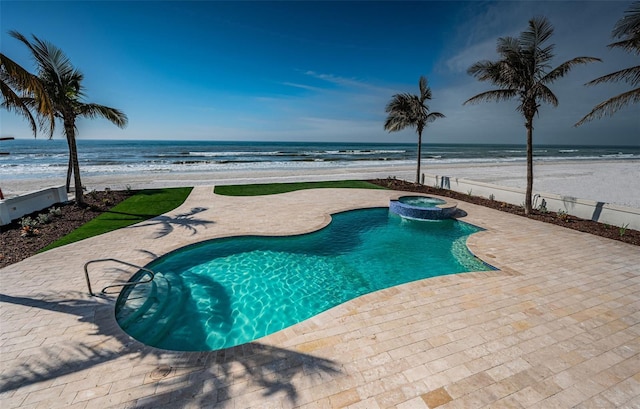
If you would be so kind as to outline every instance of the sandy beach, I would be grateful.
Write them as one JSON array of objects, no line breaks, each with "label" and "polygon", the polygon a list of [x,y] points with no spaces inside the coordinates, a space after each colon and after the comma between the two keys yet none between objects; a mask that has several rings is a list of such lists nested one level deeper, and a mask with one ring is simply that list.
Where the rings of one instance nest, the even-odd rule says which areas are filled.
[{"label": "sandy beach", "polygon": [[[413,181],[415,177],[415,166],[394,166],[385,168],[376,167],[285,170],[253,171],[225,171],[205,173],[187,173],[171,172],[136,174],[118,174],[103,176],[82,175],[82,179],[87,191],[109,189],[120,190],[129,187],[133,189],[187,186],[216,185],[359,179],[368,179],[393,177]],[[640,164],[636,161],[563,161],[561,162],[538,162],[534,164],[534,192],[552,193],[636,208],[640,208]],[[475,163],[435,165],[423,164],[422,173],[471,180],[505,186],[524,189],[526,185],[526,165],[522,163],[479,164]],[[6,197],[22,194],[47,187],[65,184],[63,177],[43,179],[9,179],[0,181],[0,187]]]}]

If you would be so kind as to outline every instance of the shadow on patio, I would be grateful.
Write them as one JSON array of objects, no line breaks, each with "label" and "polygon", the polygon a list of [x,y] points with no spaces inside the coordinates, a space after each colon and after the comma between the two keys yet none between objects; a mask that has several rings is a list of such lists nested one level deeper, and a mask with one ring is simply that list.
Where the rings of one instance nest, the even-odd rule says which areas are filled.
[{"label": "shadow on patio", "polygon": [[[131,398],[130,403],[135,400],[136,407],[162,407],[168,404],[176,408],[195,404],[200,407],[233,405],[230,399],[236,395],[239,387],[246,388],[241,394],[257,394],[265,398],[277,394],[279,398],[285,398],[295,404],[300,394],[293,382],[294,378],[309,377],[310,382],[342,373],[340,365],[333,361],[298,352],[254,342],[219,351],[195,352],[177,352],[157,349],[145,346],[132,339],[119,328],[113,319],[113,300],[102,298],[82,299],[83,295],[76,293],[77,298],[67,298],[43,294],[33,298],[12,296],[0,294],[0,302],[28,307],[75,316],[79,321],[91,324],[96,330],[90,334],[85,334],[85,338],[95,342],[74,342],[72,335],[59,341],[46,343],[47,334],[42,335],[43,343],[31,350],[31,357],[18,367],[5,370],[0,379],[0,393],[5,394],[40,383],[50,386],[54,382],[63,384],[84,379],[73,374],[89,371],[100,371],[103,363],[118,360],[128,361],[137,360],[136,366],[148,368],[134,377],[129,372],[105,374],[105,384],[94,385],[97,390],[115,379],[123,380],[131,376],[132,387],[145,388],[145,392]],[[56,339],[61,334],[49,334]],[[69,380],[57,379],[70,376]],[[110,393],[108,388],[104,394]]]}]

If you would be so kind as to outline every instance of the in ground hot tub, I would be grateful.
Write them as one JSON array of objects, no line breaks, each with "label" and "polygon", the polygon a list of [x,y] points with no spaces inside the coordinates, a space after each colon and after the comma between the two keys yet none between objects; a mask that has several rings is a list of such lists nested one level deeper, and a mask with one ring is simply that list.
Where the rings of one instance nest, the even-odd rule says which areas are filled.
[{"label": "in ground hot tub", "polygon": [[453,217],[457,209],[457,203],[455,202],[427,196],[404,196],[396,200],[391,200],[389,208],[393,212],[403,217],[421,220],[440,220]]}]

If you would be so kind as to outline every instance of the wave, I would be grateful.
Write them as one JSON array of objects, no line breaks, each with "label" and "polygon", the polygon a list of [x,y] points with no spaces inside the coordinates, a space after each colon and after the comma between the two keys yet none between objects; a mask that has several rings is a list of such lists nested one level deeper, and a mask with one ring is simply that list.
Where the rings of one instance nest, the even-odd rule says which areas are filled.
[{"label": "wave", "polygon": [[[267,144],[199,145],[167,144],[110,148],[110,144],[104,144],[80,151],[81,171],[84,175],[101,175],[181,172],[186,173],[291,169],[302,172],[306,169],[354,168],[391,169],[397,166],[415,166],[416,147],[403,144],[386,146],[362,144],[307,145]],[[26,141],[22,150],[12,148],[10,155],[0,157],[0,181],[8,179],[65,178],[68,164],[68,154],[64,145],[57,151],[34,151]],[[423,164],[445,166],[449,164],[492,164],[511,163],[524,164],[526,149],[521,145],[484,147],[480,146],[431,146],[426,144],[423,151]],[[607,160],[633,161],[640,160],[640,149],[623,147],[541,146],[533,150],[536,162],[554,161]]]},{"label": "wave", "polygon": [[192,151],[188,152],[188,156],[219,157],[226,157],[230,156],[237,157],[247,156],[251,157],[270,156],[315,156],[338,155],[369,155],[392,154],[405,154],[407,150],[385,149],[378,149],[366,150],[354,149],[352,150],[318,150],[296,151],[223,151],[219,152],[199,151]]},{"label": "wave", "polygon": [[215,157],[234,156],[273,156],[282,155],[282,152],[278,151],[266,151],[262,152],[242,151],[233,152],[235,151],[221,152],[210,152],[204,151],[206,152],[193,151],[195,152],[188,152],[188,155],[193,156]]},{"label": "wave", "polygon": [[606,154],[600,155],[600,157],[605,158],[616,158],[625,159],[640,158],[640,155],[629,154],[625,154],[625,153],[620,152],[616,154]]},{"label": "wave", "polygon": [[590,160],[596,161],[601,160],[611,159],[632,160],[640,160],[640,154],[625,154],[621,153],[619,154],[613,154],[591,155],[573,156],[569,157],[563,156],[552,156],[546,157],[536,158],[536,160],[550,161],[556,161],[561,162],[577,160],[577,161]]},{"label": "wave", "polygon": [[387,154],[402,154],[408,152],[405,150],[360,150],[356,149],[354,150],[347,150],[327,151],[323,151],[326,153],[335,154],[358,155],[364,155]]},{"label": "wave", "polygon": [[[527,150],[493,150],[487,152],[491,153],[495,153],[502,154],[509,153],[514,154],[512,153],[526,154]],[[548,151],[549,150],[543,149],[535,149],[534,148],[533,153],[547,153]]]}]

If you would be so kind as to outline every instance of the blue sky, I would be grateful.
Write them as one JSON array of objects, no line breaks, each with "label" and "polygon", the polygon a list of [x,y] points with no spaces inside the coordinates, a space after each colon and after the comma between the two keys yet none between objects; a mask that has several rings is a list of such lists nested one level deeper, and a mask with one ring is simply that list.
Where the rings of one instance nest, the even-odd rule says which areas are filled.
[{"label": "blue sky", "polygon": [[[419,75],[426,75],[433,92],[430,108],[447,115],[428,126],[423,141],[438,143],[525,143],[525,131],[521,115],[515,111],[516,101],[463,106],[465,100],[492,87],[479,82],[465,72],[476,61],[496,58],[496,38],[519,34],[532,16],[545,15],[557,29],[551,41],[556,44],[554,66],[577,55],[603,58],[604,62],[578,67],[551,87],[561,103],[557,109],[544,105],[534,123],[534,144],[613,144],[640,145],[640,105],[628,107],[612,116],[574,128],[573,124],[598,103],[629,88],[625,83],[585,87],[581,85],[601,75],[638,64],[638,56],[607,48],[613,26],[631,3],[627,1],[507,2],[474,1],[468,2],[292,2],[50,1],[0,1],[1,51],[33,72],[34,66],[25,46],[6,33],[12,29],[28,36],[33,34],[60,47],[85,76],[86,100],[118,108],[129,116],[129,125],[123,131],[103,119],[78,121],[79,139],[125,139],[378,142],[415,142],[414,130],[389,134],[383,130],[386,104],[396,92],[416,92]],[[23,118],[2,109],[0,136],[33,137]]]}]

